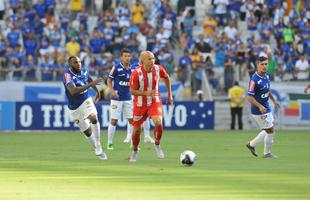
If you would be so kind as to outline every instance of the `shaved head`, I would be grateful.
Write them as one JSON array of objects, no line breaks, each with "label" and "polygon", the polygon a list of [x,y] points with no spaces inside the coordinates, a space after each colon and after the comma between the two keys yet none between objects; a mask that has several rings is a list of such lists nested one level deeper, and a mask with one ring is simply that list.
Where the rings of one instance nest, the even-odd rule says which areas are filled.
[{"label": "shaved head", "polygon": [[155,63],[155,58],[154,54],[150,51],[142,51],[140,54],[140,63],[144,65],[144,66],[147,71],[151,69],[151,68]]}]

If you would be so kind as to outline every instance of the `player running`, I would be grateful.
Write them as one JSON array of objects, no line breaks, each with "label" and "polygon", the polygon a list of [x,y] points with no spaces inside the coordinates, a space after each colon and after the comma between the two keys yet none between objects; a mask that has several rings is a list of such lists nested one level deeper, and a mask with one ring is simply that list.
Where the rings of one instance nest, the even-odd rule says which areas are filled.
[{"label": "player running", "polygon": [[97,111],[92,99],[87,91],[91,86],[96,92],[95,102],[97,103],[100,99],[100,94],[96,86],[102,82],[102,79],[96,79],[94,82],[89,75],[88,69],[81,66],[81,62],[79,58],[75,56],[71,56],[68,60],[69,68],[64,74],[63,81],[65,88],[66,95],[68,99],[68,108],[70,109],[72,118],[76,124],[85,135],[87,139],[91,145],[95,150],[95,154],[102,160],[107,160],[107,157],[105,153],[102,149],[100,142],[100,126],[97,115]]},{"label": "player running", "polygon": [[150,116],[155,126],[154,131],[155,144],[155,148],[157,155],[160,159],[164,159],[164,153],[160,146],[160,140],[163,132],[162,115],[162,102],[158,88],[159,88],[159,82],[160,78],[163,78],[168,92],[167,101],[173,106],[173,102],[171,90],[171,84],[169,76],[164,68],[160,65],[155,65],[155,58],[153,53],[149,51],[143,51],[140,55],[140,61],[141,65],[136,68],[132,73],[130,80],[130,93],[134,96],[133,107],[133,124],[134,128],[132,138],[133,146],[133,150],[129,160],[131,162],[136,162],[138,154],[138,147],[140,140],[141,126],[148,116]]},{"label": "player running", "polygon": [[274,134],[274,127],[273,123],[274,119],[268,102],[269,98],[270,98],[276,107],[276,108],[280,108],[280,104],[276,101],[271,92],[270,85],[269,75],[266,73],[268,64],[268,56],[264,53],[260,53],[258,58],[257,65],[257,71],[253,75],[250,80],[247,99],[251,105],[251,113],[253,117],[258,124],[261,129],[257,136],[246,145],[253,155],[257,157],[258,156],[255,147],[257,144],[264,141],[264,153],[263,158],[275,158],[278,157],[271,153],[271,147],[273,142]]}]

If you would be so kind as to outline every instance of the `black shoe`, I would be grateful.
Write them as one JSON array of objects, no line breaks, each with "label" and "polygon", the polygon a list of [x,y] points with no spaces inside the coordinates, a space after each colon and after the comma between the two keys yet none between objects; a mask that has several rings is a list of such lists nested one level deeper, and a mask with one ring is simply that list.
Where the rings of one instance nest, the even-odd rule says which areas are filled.
[{"label": "black shoe", "polygon": [[256,158],[258,156],[256,152],[255,147],[252,147],[250,144],[249,142],[246,146]]}]

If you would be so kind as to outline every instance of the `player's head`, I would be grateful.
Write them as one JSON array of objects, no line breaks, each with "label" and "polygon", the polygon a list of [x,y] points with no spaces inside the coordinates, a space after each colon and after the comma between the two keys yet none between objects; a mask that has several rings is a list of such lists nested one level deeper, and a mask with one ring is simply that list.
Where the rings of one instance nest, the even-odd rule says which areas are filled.
[{"label": "player's head", "polygon": [[268,64],[268,56],[263,52],[261,52],[258,57],[257,62],[258,73],[261,74],[265,74],[267,72]]},{"label": "player's head", "polygon": [[151,68],[155,63],[155,57],[153,53],[149,51],[142,51],[140,55],[140,63],[144,65],[147,68]]},{"label": "player's head", "polygon": [[123,64],[128,65],[130,61],[131,57],[131,53],[129,49],[125,48],[124,47],[121,51],[120,56],[121,59]]},{"label": "player's head", "polygon": [[79,73],[81,70],[81,60],[76,56],[70,56],[68,59],[68,64],[71,70],[75,73]]}]

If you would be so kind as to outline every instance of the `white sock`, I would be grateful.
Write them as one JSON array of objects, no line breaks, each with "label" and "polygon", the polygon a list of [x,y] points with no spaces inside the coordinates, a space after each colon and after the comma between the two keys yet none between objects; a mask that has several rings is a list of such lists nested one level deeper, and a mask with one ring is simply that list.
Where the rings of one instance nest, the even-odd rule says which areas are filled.
[{"label": "white sock", "polygon": [[86,138],[89,142],[92,147],[95,148],[96,140],[94,134],[92,133],[90,137],[89,135],[89,137],[85,135]]},{"label": "white sock", "polygon": [[109,124],[108,129],[108,144],[113,144],[113,139],[115,134],[116,126],[114,126],[111,124]]},{"label": "white sock", "polygon": [[150,137],[150,122],[149,118],[147,118],[144,123],[143,125],[143,129],[144,137]]},{"label": "white sock", "polygon": [[127,126],[127,134],[126,139],[131,140],[132,136],[133,128],[132,123],[131,125],[128,121]]},{"label": "white sock", "polygon": [[250,141],[250,146],[254,147],[259,143],[263,142],[265,137],[267,133],[265,130],[262,130],[261,132],[257,134],[257,135],[254,139]]},{"label": "white sock", "polygon": [[100,125],[98,121],[96,124],[91,124],[91,128],[92,132],[94,135],[96,141],[96,145],[100,145]]},{"label": "white sock", "polygon": [[271,148],[273,141],[274,134],[273,133],[271,134],[267,134],[264,139],[264,154],[271,153]]}]

